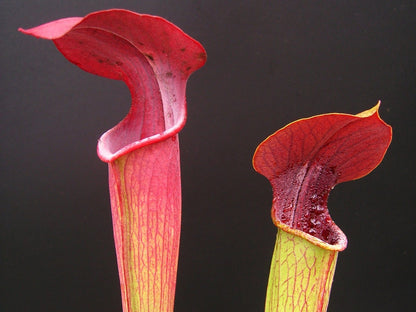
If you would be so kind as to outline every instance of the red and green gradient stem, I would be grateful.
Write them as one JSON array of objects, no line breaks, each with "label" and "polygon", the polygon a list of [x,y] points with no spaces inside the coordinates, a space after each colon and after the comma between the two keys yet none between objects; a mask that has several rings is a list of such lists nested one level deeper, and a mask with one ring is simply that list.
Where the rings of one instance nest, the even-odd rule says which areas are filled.
[{"label": "red and green gradient stem", "polygon": [[186,104],[185,93],[187,80],[192,73],[204,65],[207,56],[202,46],[173,24],[157,16],[144,15],[125,10],[114,9],[92,13],[83,18],[77,17],[61,19],[27,30],[19,29],[24,33],[40,38],[53,40],[57,48],[68,60],[87,72],[108,78],[124,81],[131,92],[132,101],[129,113],[119,124],[102,135],[98,143],[97,151],[99,158],[109,164],[109,184],[115,244],[124,312],[173,312],[174,303],[181,221],[181,188],[178,132],[183,128],[186,118]]},{"label": "red and green gradient stem", "polygon": [[360,178],[366,175],[376,168],[383,158],[391,141],[392,135],[391,127],[382,121],[378,113],[379,105],[357,115],[342,114],[336,113],[320,115],[295,121],[271,135],[258,146],[253,157],[253,167],[269,180],[273,188],[272,219],[278,230],[272,261],[266,298],[265,312],[323,312],[327,310],[338,253],[347,247],[347,239],[345,235],[332,219],[327,208],[327,202],[329,194],[336,184]]},{"label": "red and green gradient stem", "polygon": [[114,236],[117,252],[121,289],[123,299],[124,311],[173,311],[179,246],[181,215],[181,209],[179,165],[179,147],[177,137],[175,136],[161,142],[141,148],[119,158],[109,164],[109,180],[113,221]]},{"label": "red and green gradient stem", "polygon": [[313,244],[301,237],[281,230],[278,230],[271,266],[266,297],[265,312],[288,311],[326,311],[329,302],[330,292],[335,270],[338,253],[337,251],[324,249]]}]

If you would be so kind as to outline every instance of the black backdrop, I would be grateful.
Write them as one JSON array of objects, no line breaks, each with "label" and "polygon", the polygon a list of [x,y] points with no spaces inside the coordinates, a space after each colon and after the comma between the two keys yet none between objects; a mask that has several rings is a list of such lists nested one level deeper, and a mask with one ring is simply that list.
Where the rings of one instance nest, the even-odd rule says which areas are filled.
[{"label": "black backdrop", "polygon": [[121,305],[111,224],[106,165],[98,160],[95,152],[97,137],[122,119],[129,107],[130,97],[127,89],[121,82],[108,80],[85,73],[64,59],[51,42],[35,39],[16,32],[18,27],[30,27],[63,17],[83,16],[92,11],[117,7],[165,17],[202,43],[208,52],[208,64],[192,76],[188,84],[188,122],[180,135],[183,190],[183,219],[175,311],[262,311],[270,262],[276,231],[270,220],[271,189],[266,179],[255,173],[251,166],[251,158],[257,144],[277,129],[298,118],[329,112],[357,113],[371,107],[382,99],[381,115],[394,129],[393,142],[381,166],[365,178],[337,186],[330,196],[329,205],[332,216],[349,238],[349,248],[340,253],[328,311],[410,311],[415,295],[415,153],[416,56],[416,2],[412,1],[178,1],[91,1],[20,1],[3,0],[0,5],[1,41],[1,125],[0,161],[1,179],[1,311],[121,311]]}]

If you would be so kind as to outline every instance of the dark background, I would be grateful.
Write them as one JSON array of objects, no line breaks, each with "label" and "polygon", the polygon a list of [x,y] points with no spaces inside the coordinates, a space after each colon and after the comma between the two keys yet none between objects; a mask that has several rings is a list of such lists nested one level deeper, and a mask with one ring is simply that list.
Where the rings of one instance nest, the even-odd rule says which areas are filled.
[{"label": "dark background", "polygon": [[0,219],[1,255],[1,288],[0,310],[8,312],[21,311],[122,311],[112,231],[106,167],[96,156],[96,142],[100,135],[119,121],[128,112],[130,96],[122,82],[108,80],[84,72],[64,59],[51,42],[32,38],[17,32],[18,27],[31,27],[63,17],[82,16],[93,11],[117,7],[161,16],[171,21],[202,43],[208,52],[208,64],[193,75],[187,85],[188,121],[180,136],[183,190],[183,219],[175,311],[197,312],[220,311],[262,311],[276,230],[270,219],[271,189],[267,180],[252,170],[251,158],[256,146],[267,136],[293,120],[327,112],[359,113],[382,101],[380,112],[383,119],[394,127],[393,141],[381,166],[364,179],[339,185],[331,194],[329,204],[331,215],[349,238],[348,249],[340,253],[328,311],[411,311],[416,294],[415,279],[415,161],[416,5],[415,1],[112,1],[20,1],[2,0],[0,5],[1,41],[0,127],[1,213]]}]

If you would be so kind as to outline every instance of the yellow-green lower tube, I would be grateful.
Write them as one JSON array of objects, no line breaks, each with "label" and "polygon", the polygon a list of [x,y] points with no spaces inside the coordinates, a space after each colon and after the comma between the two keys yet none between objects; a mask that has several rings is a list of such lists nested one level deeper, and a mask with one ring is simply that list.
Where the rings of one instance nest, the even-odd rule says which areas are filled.
[{"label": "yellow-green lower tube", "polygon": [[328,250],[315,245],[301,237],[284,231],[279,229],[277,234],[275,247],[272,259],[267,291],[265,307],[265,312],[319,312],[327,310],[337,259],[338,251]]}]

